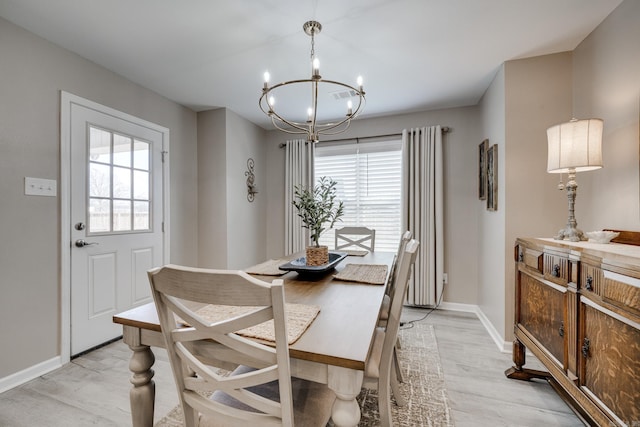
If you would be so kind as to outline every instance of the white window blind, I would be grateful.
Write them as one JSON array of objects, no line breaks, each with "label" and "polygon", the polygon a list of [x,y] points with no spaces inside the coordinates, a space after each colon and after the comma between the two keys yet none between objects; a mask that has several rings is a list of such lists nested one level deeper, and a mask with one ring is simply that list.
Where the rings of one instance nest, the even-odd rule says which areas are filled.
[{"label": "white window blind", "polygon": [[[347,226],[365,226],[376,230],[375,251],[396,251],[401,233],[400,211],[401,207],[401,140],[396,140],[365,142],[335,145],[317,145],[315,153],[315,171],[316,182],[324,175],[337,181],[337,197],[344,202],[345,212],[341,222],[336,223],[335,228]],[[331,229],[324,232],[319,243],[333,249],[335,231]]]}]

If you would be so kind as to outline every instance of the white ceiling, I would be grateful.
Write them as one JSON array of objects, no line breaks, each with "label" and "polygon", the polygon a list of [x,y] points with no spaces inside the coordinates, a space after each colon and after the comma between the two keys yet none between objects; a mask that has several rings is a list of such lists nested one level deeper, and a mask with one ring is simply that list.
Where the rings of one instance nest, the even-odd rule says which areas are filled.
[{"label": "white ceiling", "polygon": [[[302,30],[303,23],[312,19],[319,21],[324,28],[316,38],[316,56],[320,59],[322,78],[354,84],[358,75],[363,75],[367,104],[361,118],[477,104],[503,61],[570,50],[574,49],[623,0],[81,0],[0,0],[0,16],[166,97],[197,111],[226,107],[257,124],[269,128],[266,117],[258,107],[264,70],[271,72],[272,83],[309,77],[310,38]],[[341,113],[346,109],[344,100],[331,105]]]}]

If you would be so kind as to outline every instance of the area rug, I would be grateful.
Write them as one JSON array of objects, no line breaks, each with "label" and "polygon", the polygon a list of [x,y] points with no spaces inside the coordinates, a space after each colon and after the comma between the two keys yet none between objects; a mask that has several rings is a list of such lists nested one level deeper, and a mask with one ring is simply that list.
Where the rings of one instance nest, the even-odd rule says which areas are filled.
[{"label": "area rug", "polygon": [[[452,417],[437,345],[434,328],[430,324],[414,323],[413,327],[400,330],[401,349],[399,351],[399,358],[403,371],[405,382],[401,384],[401,391],[407,402],[402,408],[392,404],[392,410],[394,426],[436,427],[453,427],[454,423]],[[357,398],[362,411],[360,426],[372,427],[379,425],[379,415],[377,405],[377,392],[372,390],[363,390]],[[179,405],[166,416],[155,424],[155,427],[182,427],[182,413]]]}]

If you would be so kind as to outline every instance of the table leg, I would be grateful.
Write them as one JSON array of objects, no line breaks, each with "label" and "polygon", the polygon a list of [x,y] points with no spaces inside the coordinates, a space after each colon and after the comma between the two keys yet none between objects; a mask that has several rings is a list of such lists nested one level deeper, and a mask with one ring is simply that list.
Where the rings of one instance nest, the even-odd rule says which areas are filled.
[{"label": "table leg", "polygon": [[140,343],[139,334],[139,329],[124,327],[123,340],[133,352],[129,364],[129,368],[132,373],[130,381],[133,387],[130,391],[130,402],[133,427],[153,427],[154,408],[155,400],[155,384],[153,380],[154,372],[152,368],[155,361],[154,355],[150,347]]},{"label": "table leg", "polygon": [[334,391],[337,397],[333,405],[332,412],[332,419],[336,427],[355,427],[359,424],[361,413],[359,405],[356,399],[362,387],[364,373],[361,371],[335,366],[328,366],[328,385],[330,389]]}]

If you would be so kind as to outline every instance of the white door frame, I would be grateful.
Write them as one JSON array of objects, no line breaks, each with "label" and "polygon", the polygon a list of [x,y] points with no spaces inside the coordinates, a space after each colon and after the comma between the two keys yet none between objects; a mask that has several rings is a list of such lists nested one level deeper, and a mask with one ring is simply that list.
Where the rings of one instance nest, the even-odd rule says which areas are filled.
[{"label": "white door frame", "polygon": [[60,133],[60,214],[61,221],[60,228],[60,281],[61,285],[60,296],[60,314],[61,318],[60,327],[60,353],[61,365],[70,362],[71,312],[71,191],[71,177],[70,173],[71,165],[71,107],[75,104],[127,121],[153,129],[162,134],[162,140],[163,162],[162,166],[163,204],[163,263],[167,263],[170,258],[170,231],[169,227],[170,201],[170,179],[169,151],[170,133],[169,129],[83,98],[61,90]]}]

